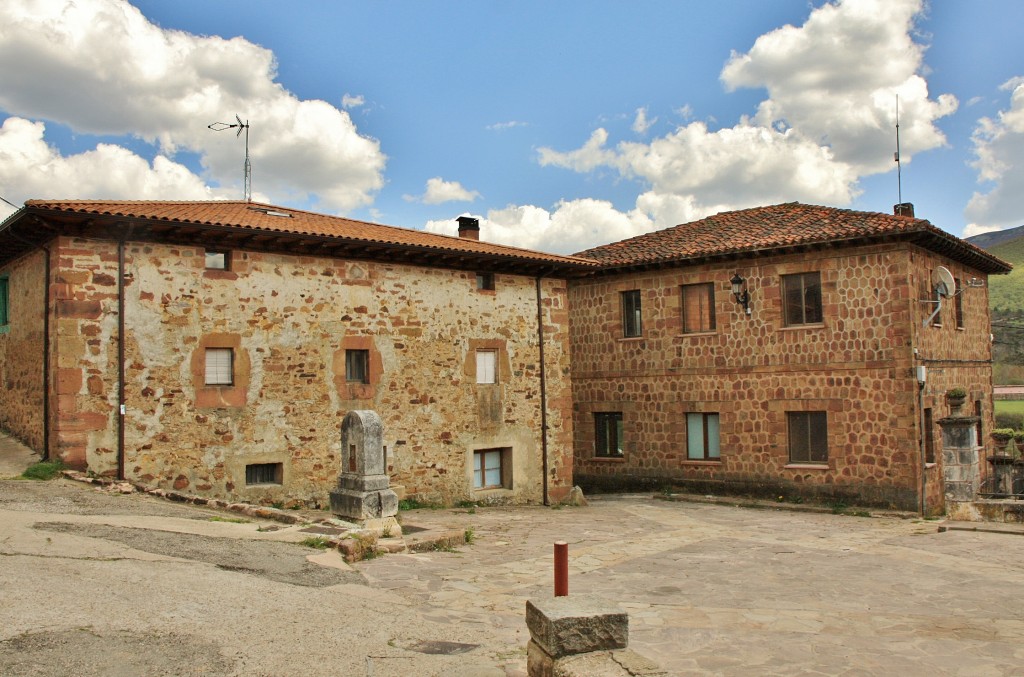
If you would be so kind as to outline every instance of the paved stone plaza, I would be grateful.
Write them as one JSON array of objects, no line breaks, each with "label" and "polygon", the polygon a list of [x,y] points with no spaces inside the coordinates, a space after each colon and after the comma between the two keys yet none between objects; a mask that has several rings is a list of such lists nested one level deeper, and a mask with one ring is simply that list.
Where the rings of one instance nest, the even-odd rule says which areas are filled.
[{"label": "paved stone plaza", "polygon": [[214,511],[135,494],[123,496],[62,480],[48,483],[0,481],[0,674],[111,674],[111,665],[123,666],[116,674],[286,675],[524,675],[527,634],[524,618],[525,599],[550,594],[552,542],[570,542],[570,594],[596,593],[620,603],[630,616],[631,648],[659,662],[673,674],[740,675],[1008,675],[1024,673],[1024,536],[939,530],[937,523],[891,517],[869,518],[670,502],[647,496],[597,498],[587,508],[488,508],[403,511],[406,530],[472,529],[474,542],[455,551],[391,555],[349,566],[333,551],[316,553],[292,543],[308,535],[299,529],[260,522],[223,522]]}]

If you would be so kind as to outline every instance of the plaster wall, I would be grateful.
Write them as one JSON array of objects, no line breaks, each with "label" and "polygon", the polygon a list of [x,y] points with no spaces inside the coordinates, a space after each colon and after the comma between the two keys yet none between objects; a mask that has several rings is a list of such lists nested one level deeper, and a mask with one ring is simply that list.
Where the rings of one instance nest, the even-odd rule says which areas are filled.
[{"label": "plaster wall", "polygon": [[[404,265],[232,250],[229,271],[206,270],[202,248],[130,242],[126,245],[126,359],[125,474],[142,483],[205,495],[254,501],[325,505],[340,472],[340,423],[351,409],[375,409],[383,419],[388,473],[403,493],[427,501],[485,500],[522,503],[542,501],[541,418],[535,279],[497,274],[495,291],[477,291],[475,273]],[[116,243],[77,239],[64,244],[60,275],[74,280],[65,293],[79,302],[75,316],[61,315],[62,365],[81,371],[81,381],[68,403],[80,417],[89,412],[97,427],[84,433],[80,453],[96,473],[116,473],[116,293],[108,295],[107,274],[116,277]],[[571,488],[571,395],[565,282],[542,280],[548,404],[550,495],[556,501]],[[472,490],[473,451],[490,448],[510,449],[511,476],[506,488]],[[205,349],[232,348],[236,375],[230,386],[204,385]],[[499,353],[499,383],[485,386],[475,382],[475,347],[492,347]],[[348,383],[345,372],[345,349],[370,351],[370,383]],[[246,486],[245,467],[257,463],[281,463],[280,484]]]}]

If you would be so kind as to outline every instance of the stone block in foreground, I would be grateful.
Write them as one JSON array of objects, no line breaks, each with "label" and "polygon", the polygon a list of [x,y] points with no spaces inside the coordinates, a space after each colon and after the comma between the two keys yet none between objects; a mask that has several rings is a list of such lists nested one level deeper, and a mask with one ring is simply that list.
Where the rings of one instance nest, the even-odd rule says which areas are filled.
[{"label": "stone block in foreground", "polygon": [[626,648],[628,644],[628,615],[616,606],[604,599],[593,595],[579,595],[527,601],[526,622],[533,641],[551,658],[556,659],[569,655]]}]

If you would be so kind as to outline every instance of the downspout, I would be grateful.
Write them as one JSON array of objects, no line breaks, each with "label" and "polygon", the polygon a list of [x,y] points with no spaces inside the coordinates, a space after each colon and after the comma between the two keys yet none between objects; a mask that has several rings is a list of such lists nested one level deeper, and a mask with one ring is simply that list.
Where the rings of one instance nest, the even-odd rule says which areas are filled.
[{"label": "downspout", "polygon": [[542,275],[538,275],[535,279],[537,311],[537,323],[539,354],[540,401],[541,413],[541,438],[543,485],[543,505],[549,506],[548,468],[549,462],[548,452],[546,388],[545,346],[541,283]]},{"label": "downspout", "polygon": [[925,383],[918,381],[918,406],[920,437],[919,449],[920,455],[921,480],[920,487],[920,512],[923,519],[926,515],[926,488],[927,484],[926,451],[926,446],[928,434],[925,428],[924,403],[924,397]]},{"label": "downspout", "polygon": [[51,252],[47,246],[33,243],[23,238],[13,231],[13,224],[8,229],[9,234],[15,239],[28,245],[33,248],[41,249],[45,253],[44,272],[44,316],[42,349],[43,413],[43,441],[42,460],[46,461],[50,459],[50,358],[49,354],[50,344],[50,298]]},{"label": "downspout", "polygon": [[117,460],[117,479],[123,481],[125,477],[125,415],[126,411],[125,396],[125,321],[124,317],[125,309],[125,286],[124,282],[125,268],[125,242],[122,236],[118,241],[118,406],[118,437]]}]

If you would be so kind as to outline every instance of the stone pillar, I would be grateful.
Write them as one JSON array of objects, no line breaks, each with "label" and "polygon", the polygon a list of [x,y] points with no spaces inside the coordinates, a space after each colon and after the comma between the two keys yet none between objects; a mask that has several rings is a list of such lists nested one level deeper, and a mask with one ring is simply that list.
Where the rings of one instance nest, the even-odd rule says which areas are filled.
[{"label": "stone pillar", "polygon": [[586,677],[594,675],[621,676],[654,676],[667,674],[658,665],[628,649],[628,615],[604,599],[589,594],[572,597],[553,597],[538,601],[526,601],[526,621],[531,637],[527,650],[527,668],[529,677]]},{"label": "stone pillar", "polygon": [[398,497],[389,487],[389,479],[386,473],[383,443],[383,427],[380,417],[372,410],[357,410],[348,412],[343,421],[341,430],[342,446],[342,466],[337,488],[330,492],[331,510],[335,515],[379,533],[402,533],[395,517],[398,511]]},{"label": "stone pillar", "polygon": [[942,433],[942,444],[945,498],[947,503],[954,502],[968,502],[974,500],[980,487],[979,451],[976,428],[980,421],[979,417],[954,415],[938,420]]}]

